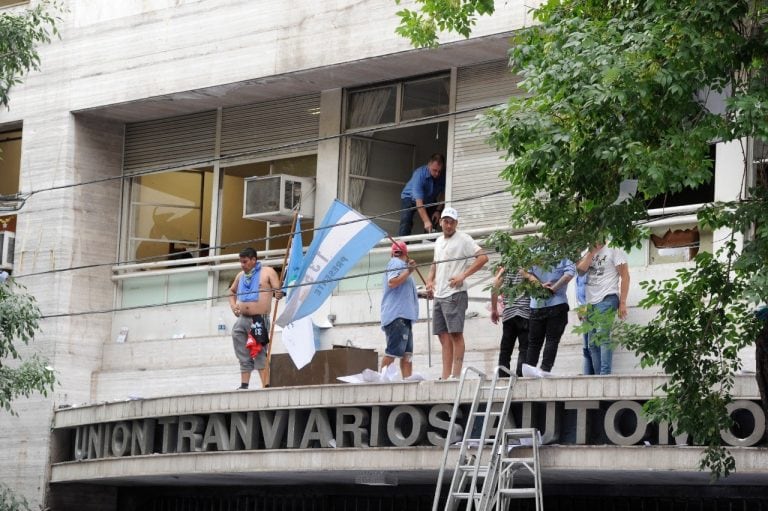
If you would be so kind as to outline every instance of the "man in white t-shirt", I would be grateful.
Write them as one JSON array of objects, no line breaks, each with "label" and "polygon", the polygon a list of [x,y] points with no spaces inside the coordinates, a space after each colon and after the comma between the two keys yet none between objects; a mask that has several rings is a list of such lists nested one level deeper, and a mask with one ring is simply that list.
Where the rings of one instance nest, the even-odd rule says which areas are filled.
[{"label": "man in white t-shirt", "polygon": [[[586,301],[591,311],[618,313],[619,319],[625,319],[627,315],[627,298],[630,280],[626,253],[622,250],[608,247],[603,243],[597,243],[584,255],[577,265],[577,271],[581,275],[588,273],[588,279],[586,285]],[[604,375],[611,374],[613,349],[610,337],[610,324],[604,329],[588,332],[588,344],[594,370],[596,374]]]},{"label": "man in white t-shirt", "polygon": [[433,333],[439,337],[442,349],[442,379],[460,376],[464,358],[465,344],[463,333],[465,316],[468,303],[467,287],[465,280],[485,265],[488,259],[478,244],[467,234],[456,230],[458,223],[458,213],[453,207],[445,207],[442,213],[441,220],[442,236],[435,241],[434,257],[426,283],[427,291],[435,297],[433,324]]}]

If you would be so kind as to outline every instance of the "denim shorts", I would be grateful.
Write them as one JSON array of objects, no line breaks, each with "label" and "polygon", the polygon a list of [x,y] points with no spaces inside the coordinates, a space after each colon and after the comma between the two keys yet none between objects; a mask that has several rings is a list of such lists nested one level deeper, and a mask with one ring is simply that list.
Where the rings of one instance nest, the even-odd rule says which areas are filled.
[{"label": "denim shorts", "polygon": [[398,318],[383,327],[386,336],[387,344],[385,352],[386,356],[399,358],[413,353],[413,344],[412,323],[410,319]]}]

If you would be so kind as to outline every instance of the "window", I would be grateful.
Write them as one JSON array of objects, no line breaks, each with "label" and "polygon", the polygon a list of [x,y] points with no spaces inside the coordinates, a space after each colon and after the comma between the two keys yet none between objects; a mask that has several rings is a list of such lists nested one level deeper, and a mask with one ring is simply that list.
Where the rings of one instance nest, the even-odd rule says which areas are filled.
[{"label": "window", "polygon": [[208,246],[211,212],[212,168],[206,168],[151,174],[133,178],[131,185],[130,217],[128,259],[163,258],[173,259],[198,257],[197,249],[204,249]]},{"label": "window", "polygon": [[666,194],[655,198],[647,203],[649,209],[708,203],[714,201],[714,180],[716,147],[714,143],[709,146],[709,159],[711,166],[711,179],[707,182],[700,185],[695,188],[685,188],[679,192]]},{"label": "window", "polygon": [[0,201],[0,231],[16,231],[16,216],[14,212],[19,206],[18,202],[12,198],[20,191],[20,169],[22,134],[21,130],[0,133],[0,196],[6,196],[9,200]]},{"label": "window", "polygon": [[401,120],[410,120],[447,113],[449,108],[449,81],[447,77],[440,77],[403,83],[403,102]]},{"label": "window", "polygon": [[[382,229],[393,235],[398,233],[400,194],[416,167],[425,164],[433,153],[446,154],[447,146],[448,122],[432,117],[449,111],[450,76],[440,75],[351,91],[347,95],[346,127],[349,131],[379,127],[376,131],[347,134],[344,143],[344,188],[341,194],[349,205],[367,216],[371,216]],[[419,222],[414,223],[414,235],[420,232]],[[402,121],[420,121],[406,124],[401,126]]]},{"label": "window", "polygon": [[397,86],[386,86],[367,90],[352,92],[349,95],[347,123],[347,129],[351,129],[396,123],[396,108]]},{"label": "window", "polygon": [[395,124],[405,121],[411,121],[446,113],[449,109],[450,76],[446,75],[417,79],[391,84],[350,91],[347,96],[346,126],[347,130]]}]

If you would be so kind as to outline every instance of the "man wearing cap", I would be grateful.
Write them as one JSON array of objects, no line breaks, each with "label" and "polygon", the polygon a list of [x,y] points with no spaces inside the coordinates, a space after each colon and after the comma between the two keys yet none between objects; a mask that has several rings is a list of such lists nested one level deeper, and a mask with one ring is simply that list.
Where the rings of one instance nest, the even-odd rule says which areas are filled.
[{"label": "man wearing cap", "polygon": [[417,168],[401,193],[401,210],[398,236],[406,236],[411,234],[414,214],[417,212],[423,224],[425,233],[431,232],[433,223],[438,221],[440,217],[441,206],[424,207],[428,204],[436,202],[439,196],[445,192],[445,177],[444,173],[445,159],[442,154],[435,153],[430,158],[426,165]]},{"label": "man wearing cap", "polygon": [[418,299],[416,287],[412,274],[416,268],[416,262],[407,256],[407,245],[403,242],[394,242],[391,247],[391,253],[392,257],[387,266],[384,276],[384,292],[381,305],[381,321],[382,329],[385,333],[387,343],[384,356],[382,360],[382,368],[389,366],[396,358],[400,358],[401,377],[406,378],[412,375],[412,364],[413,344],[412,323],[418,319]]},{"label": "man wearing cap", "polygon": [[427,291],[435,297],[433,329],[440,341],[442,348],[442,379],[460,376],[464,358],[465,344],[463,333],[465,316],[468,303],[467,287],[465,280],[485,265],[488,259],[478,244],[467,234],[456,230],[458,223],[458,213],[453,207],[447,207],[442,211],[441,220],[442,236],[436,239],[434,251],[434,258],[426,284]]}]

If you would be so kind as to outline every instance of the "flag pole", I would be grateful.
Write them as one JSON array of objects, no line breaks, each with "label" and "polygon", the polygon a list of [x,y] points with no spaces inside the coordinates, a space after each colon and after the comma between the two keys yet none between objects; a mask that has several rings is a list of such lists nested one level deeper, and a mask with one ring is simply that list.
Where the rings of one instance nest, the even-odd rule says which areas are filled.
[{"label": "flag pole", "polygon": [[[418,267],[416,267],[415,270],[417,274],[422,280],[426,285],[426,281],[427,282],[423,275],[421,273]],[[387,236],[388,238],[393,244],[398,242],[389,234]]]},{"label": "flag pole", "polygon": [[[277,301],[273,310],[271,320],[269,337],[270,341],[267,348],[265,371],[260,371],[260,375],[262,382],[262,387],[267,388],[270,384],[270,379],[271,371],[270,367],[271,361],[271,351],[274,340],[274,335],[275,323],[279,301]],[[283,261],[280,278],[280,288],[281,290],[285,282],[286,274],[286,268],[287,262],[292,245],[298,218],[298,211],[294,211],[291,230]]]}]

